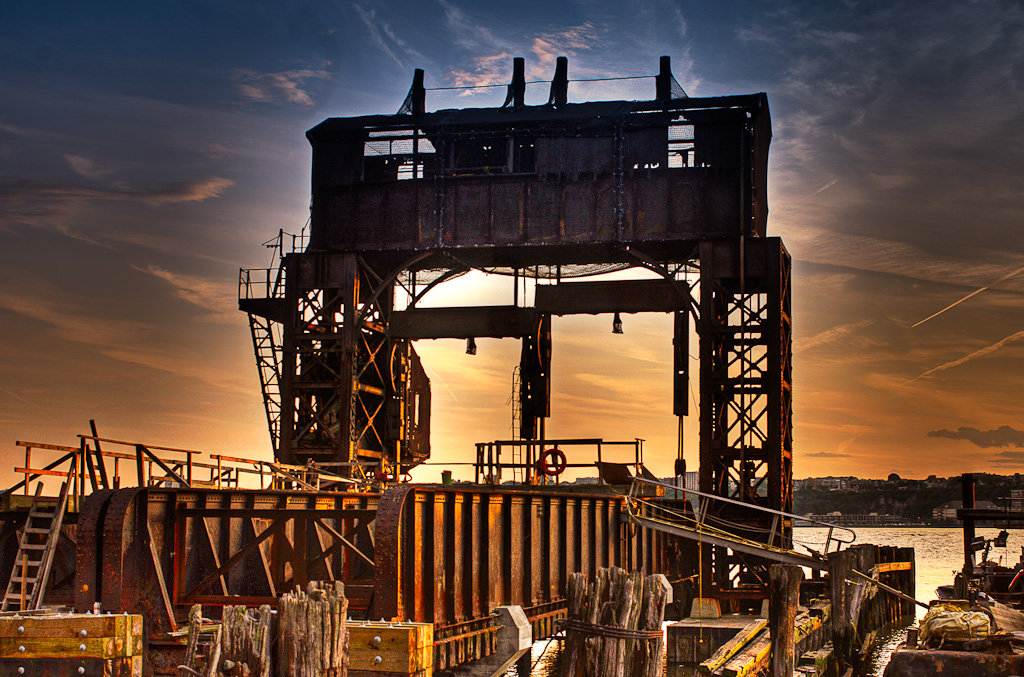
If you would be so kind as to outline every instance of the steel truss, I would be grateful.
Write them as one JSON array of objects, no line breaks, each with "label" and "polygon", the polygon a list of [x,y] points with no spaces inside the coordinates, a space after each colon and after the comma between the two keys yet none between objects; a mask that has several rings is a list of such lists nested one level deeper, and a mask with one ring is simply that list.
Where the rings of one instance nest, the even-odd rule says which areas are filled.
[{"label": "steel truss", "polygon": [[393,280],[386,280],[354,254],[293,254],[286,256],[284,264],[290,283],[286,289],[281,366],[281,425],[277,457],[288,463],[314,462],[339,466],[339,473],[352,477],[364,477],[372,470],[395,475],[426,456],[426,422],[429,417],[429,384],[409,341],[389,337],[388,324],[393,298]]},{"label": "steel truss", "polygon": [[[777,238],[701,242],[700,255],[701,268],[699,333],[700,341],[700,491],[783,512],[792,512],[792,415],[790,257]],[[745,588],[754,597],[762,596],[766,585],[765,562],[717,546],[704,552],[704,580],[707,594],[743,596]],[[730,523],[745,538],[788,549],[792,543],[792,520],[746,510],[733,504],[723,504],[713,517]]]}]

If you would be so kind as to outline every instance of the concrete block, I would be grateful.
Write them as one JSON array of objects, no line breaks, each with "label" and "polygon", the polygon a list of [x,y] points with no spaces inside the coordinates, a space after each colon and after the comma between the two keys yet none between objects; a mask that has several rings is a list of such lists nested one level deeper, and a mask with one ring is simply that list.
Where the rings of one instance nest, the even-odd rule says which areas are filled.
[{"label": "concrete block", "polygon": [[695,598],[692,603],[690,615],[690,618],[711,619],[716,619],[721,618],[721,610],[718,600],[713,598]]}]

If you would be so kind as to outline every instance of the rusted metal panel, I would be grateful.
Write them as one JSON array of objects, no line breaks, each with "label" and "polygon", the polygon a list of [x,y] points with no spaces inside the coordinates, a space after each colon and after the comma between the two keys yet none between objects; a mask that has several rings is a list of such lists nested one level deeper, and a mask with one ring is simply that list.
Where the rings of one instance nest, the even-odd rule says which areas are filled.
[{"label": "rusted metal panel", "polygon": [[445,572],[445,576],[449,583],[447,600],[448,612],[448,617],[456,621],[460,621],[467,618],[465,607],[465,584],[467,571],[465,571],[465,541],[471,534],[464,516],[466,498],[465,494],[455,494],[450,500],[446,517],[447,524],[446,533],[447,547],[446,560],[448,564]]},{"label": "rusted metal panel", "polygon": [[100,490],[84,498],[79,514],[76,541],[76,559],[75,610],[82,614],[91,611],[95,602],[100,600],[102,578],[99,574],[98,561],[103,550],[103,525],[108,501],[115,491],[111,490]]},{"label": "rusted metal panel", "polygon": [[555,599],[564,588],[563,569],[565,561],[566,541],[564,537],[565,531],[565,507],[566,501],[553,498],[549,498],[546,503],[547,523],[546,535],[547,541],[551,546],[548,553],[547,562],[546,588],[545,595],[547,599]]},{"label": "rusted metal panel", "polygon": [[566,282],[555,285],[538,285],[536,289],[535,307],[537,311],[553,315],[652,312],[674,312],[689,305],[689,295],[685,285],[674,284],[666,280],[624,280],[612,282]]},{"label": "rusted metal panel", "polygon": [[487,554],[488,588],[488,594],[486,604],[488,610],[501,605],[501,600],[510,599],[505,590],[506,570],[506,531],[504,527],[506,514],[503,504],[506,497],[499,494],[487,494],[487,524],[488,546]]},{"label": "rusted metal panel", "polygon": [[593,538],[592,534],[594,526],[592,519],[592,501],[588,498],[581,498],[579,506],[579,529],[578,534],[580,546],[579,557],[579,571],[590,577],[595,576],[597,568],[595,564],[592,542]]},{"label": "rusted metal panel", "polygon": [[509,534],[507,554],[509,558],[509,579],[510,593],[508,598],[512,604],[524,605],[524,582],[526,578],[526,565],[524,549],[524,523],[526,516],[524,509],[524,497],[520,495],[511,495],[509,499]]},{"label": "rusted metal panel", "polygon": [[390,324],[390,333],[393,338],[416,339],[491,337],[495,338],[528,336],[535,331],[539,317],[538,311],[531,308],[493,306],[489,307],[462,307],[417,309],[392,312]]},{"label": "rusted metal panel", "polygon": [[550,539],[546,538],[545,530],[546,522],[544,518],[545,512],[550,509],[545,505],[547,497],[537,495],[530,497],[529,534],[529,554],[528,593],[527,597],[529,606],[536,605],[546,598],[544,591],[544,581],[547,571],[545,564],[550,552]]},{"label": "rusted metal panel", "polygon": [[435,582],[431,579],[432,568],[431,550],[433,546],[431,535],[432,515],[428,501],[428,496],[420,492],[414,492],[412,497],[413,503],[412,507],[413,521],[411,529],[411,542],[421,556],[407,560],[413,573],[412,619],[418,622],[433,622],[432,611],[433,602],[432,591]]}]

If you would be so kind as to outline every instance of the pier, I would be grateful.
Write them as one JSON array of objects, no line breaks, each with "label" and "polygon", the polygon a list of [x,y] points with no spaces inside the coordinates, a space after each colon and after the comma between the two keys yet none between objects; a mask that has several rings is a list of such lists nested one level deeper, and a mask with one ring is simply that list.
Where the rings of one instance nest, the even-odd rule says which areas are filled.
[{"label": "pier", "polygon": [[[312,148],[312,213],[309,232],[273,240],[274,266],[239,273],[239,305],[250,327],[274,460],[258,460],[102,437],[95,424],[72,445],[22,441],[25,481],[3,492],[0,581],[6,588],[3,622],[47,609],[143,621],[142,675],[177,675],[197,623],[197,605],[216,622],[222,609],[268,607],[282,619],[295,591],[344,590],[346,625],[331,620],[335,649],[348,639],[350,674],[428,674],[456,669],[490,675],[512,661],[528,671],[521,641],[554,638],[570,620],[570,582],[641,574],[668,582],[662,611],[680,617],[700,609],[700,618],[679,621],[668,632],[668,654],[712,674],[783,674],[804,656],[844,671],[855,664],[879,626],[909,611],[913,596],[913,553],[867,545],[809,554],[793,551],[791,258],[781,240],[767,233],[767,172],[772,123],[765,93],[694,99],[683,94],[662,57],[651,101],[568,102],[566,60],[559,58],[547,105],[525,105],[524,61],[516,58],[505,106],[428,112],[421,70],[399,114],[327,119],[306,133]],[[554,439],[546,433],[551,407],[552,317],[605,314],[619,333],[622,313],[669,313],[673,319],[672,399],[663,403],[680,419],[680,439],[670,482],[659,482],[644,461],[643,440]],[[476,444],[472,483],[414,484],[409,476],[442,442],[430,436],[431,384],[414,342],[439,338],[463,339],[471,355],[478,337],[520,341],[510,412],[495,416],[502,439]],[[468,270],[509,277],[510,297],[486,306],[427,307],[422,298]],[[699,487],[683,489],[682,418],[700,415]],[[565,470],[593,469],[594,485],[563,482]],[[58,500],[41,494],[40,479],[63,483]],[[37,620],[57,633],[67,618],[48,614]],[[608,625],[575,619],[577,632]],[[93,660],[92,654],[56,655],[53,660]],[[802,582],[802,567],[828,573]],[[690,352],[699,353],[699,374],[690,374]],[[830,642],[833,657],[812,657]],[[700,395],[691,412],[691,381]]]}]

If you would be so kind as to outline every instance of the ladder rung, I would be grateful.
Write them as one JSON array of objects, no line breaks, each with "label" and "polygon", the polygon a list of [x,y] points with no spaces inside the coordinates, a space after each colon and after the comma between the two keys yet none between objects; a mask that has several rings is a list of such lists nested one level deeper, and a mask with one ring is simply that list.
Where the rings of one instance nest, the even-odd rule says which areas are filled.
[{"label": "ladder rung", "polygon": [[47,534],[51,533],[51,529],[32,527],[26,527],[24,530],[25,533],[38,534]]},{"label": "ladder rung", "polygon": [[47,548],[47,544],[40,544],[26,543],[21,545],[21,550],[43,550]]},{"label": "ladder rung", "polygon": [[20,577],[11,577],[10,582],[18,583],[22,583],[35,584],[38,578],[31,577],[24,579]]}]

